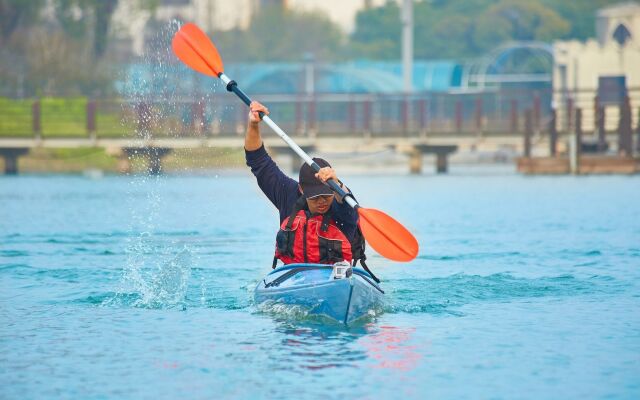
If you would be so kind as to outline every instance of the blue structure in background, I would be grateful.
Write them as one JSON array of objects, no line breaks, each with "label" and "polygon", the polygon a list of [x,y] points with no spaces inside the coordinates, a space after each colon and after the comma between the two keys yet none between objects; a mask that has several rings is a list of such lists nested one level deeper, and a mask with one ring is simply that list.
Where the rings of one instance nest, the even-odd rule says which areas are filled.
[{"label": "blue structure in background", "polygon": [[[551,107],[551,77],[553,55],[548,44],[536,42],[518,42],[500,46],[483,57],[465,65],[451,60],[431,61],[413,61],[412,97],[403,93],[402,63],[398,61],[353,61],[328,64],[310,61],[285,63],[233,63],[226,66],[225,72],[239,83],[243,90],[252,95],[280,95],[270,99],[271,110],[278,112],[280,119],[296,130],[315,129],[316,124],[329,121],[345,130],[407,130],[412,122],[421,129],[447,130],[454,126],[457,131],[518,130],[520,111],[531,109],[534,116],[536,129],[548,120]],[[135,103],[160,103],[156,107],[172,108],[167,112],[182,116],[182,121],[189,126],[197,119],[207,126],[215,120],[228,125],[215,128],[224,131],[235,131],[246,116],[243,106],[231,97],[219,96],[225,92],[221,81],[192,71],[172,57],[161,63],[143,63],[130,65],[126,77],[118,87],[122,95]],[[371,129],[372,121],[379,125]]]},{"label": "blue structure in background", "polygon": [[[306,74],[308,67],[313,69],[313,92],[318,93],[351,94],[391,94],[400,93],[402,89],[402,66],[400,62],[357,61],[353,62],[329,64],[285,63],[239,63],[228,66],[225,72],[238,81],[247,92],[258,94],[298,94],[307,92]],[[195,73],[178,64],[165,64],[161,67],[147,64],[134,64],[129,66],[126,79],[117,86],[121,93],[134,93],[148,95],[179,91],[189,95],[195,92],[207,93],[220,87],[216,81]],[[444,92],[461,86],[463,66],[453,61],[415,61],[413,73],[413,92]]]}]

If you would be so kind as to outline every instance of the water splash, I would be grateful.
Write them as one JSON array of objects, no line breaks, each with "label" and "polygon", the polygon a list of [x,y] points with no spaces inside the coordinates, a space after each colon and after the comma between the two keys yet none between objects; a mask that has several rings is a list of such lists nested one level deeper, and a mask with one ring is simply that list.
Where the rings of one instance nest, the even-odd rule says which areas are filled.
[{"label": "water splash", "polygon": [[[323,325],[344,327],[343,323],[323,315],[311,313],[314,306],[305,306],[283,303],[272,300],[268,300],[256,305],[256,311],[273,317],[277,320],[299,323],[318,323]],[[355,321],[353,321],[348,325],[353,326],[364,326],[377,318],[383,311],[382,307],[377,309],[372,309],[364,316]]]},{"label": "water splash", "polygon": [[[172,38],[181,26],[181,21],[173,20],[158,28],[146,45],[146,50],[140,62],[131,64],[121,77],[121,83],[118,88],[124,100],[122,106],[123,115],[122,123],[128,130],[125,136],[130,137],[133,132],[137,139],[147,140],[170,137],[174,138],[187,137],[203,138],[220,132],[222,125],[222,116],[225,112],[220,106],[219,102],[213,100],[214,93],[222,88],[222,84],[216,79],[199,74],[178,61],[171,48]],[[206,162],[191,157],[190,161],[184,165],[173,166],[173,170],[183,170],[204,169]],[[129,153],[129,165],[136,169],[140,169],[138,157],[145,154],[143,150],[137,154]],[[188,156],[192,155],[198,150],[190,149],[180,149],[176,153]],[[149,165],[149,170],[154,169]]]},{"label": "water splash", "polygon": [[[102,305],[121,305],[145,308],[173,308],[186,309],[188,300],[187,296],[191,274],[191,252],[186,247],[168,261],[160,262],[152,268],[146,264],[154,258],[143,257],[125,267],[120,289],[114,296],[103,301]],[[162,255],[158,254],[155,258],[162,258]]]},{"label": "water splash", "polygon": [[258,312],[268,314],[274,316],[283,317],[290,320],[304,320],[310,317],[309,308],[298,305],[285,304],[271,300],[268,300],[257,305],[256,307]]},{"label": "water splash", "polygon": [[[153,308],[186,308],[188,286],[192,265],[192,252],[186,245],[158,233],[165,219],[162,211],[164,198],[165,180],[160,176],[155,174],[150,161],[146,173],[131,176],[127,199],[130,212],[130,236],[127,248],[127,262],[123,269],[121,287],[114,299],[120,304]],[[179,28],[178,21],[173,21],[161,28],[150,42],[142,64],[125,80],[124,95],[130,113],[126,115],[128,125],[134,127],[135,137],[145,140],[154,139],[155,132],[168,132],[170,136],[179,136],[179,124],[174,121],[179,103],[175,83],[181,71],[179,64],[169,62],[173,57],[170,46],[172,36]],[[153,158],[152,149],[139,149],[128,153],[130,163],[134,165],[140,155]]]}]

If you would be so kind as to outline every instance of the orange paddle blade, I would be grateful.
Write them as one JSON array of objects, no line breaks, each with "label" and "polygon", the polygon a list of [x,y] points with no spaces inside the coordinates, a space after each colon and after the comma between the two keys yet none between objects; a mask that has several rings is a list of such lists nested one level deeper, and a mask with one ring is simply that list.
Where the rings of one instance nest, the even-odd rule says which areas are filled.
[{"label": "orange paddle blade", "polygon": [[214,45],[204,32],[194,24],[188,23],[181,27],[179,31],[174,36],[172,43],[173,50],[177,57],[187,65],[193,69],[206,75],[218,77],[223,71],[223,62],[217,50]]},{"label": "orange paddle blade", "polygon": [[407,262],[412,260],[417,256],[419,249],[419,245],[415,237],[402,225],[397,221],[383,212],[375,209],[366,209],[359,206],[358,211],[360,217],[359,224],[364,237],[374,250],[384,257],[396,261]]}]

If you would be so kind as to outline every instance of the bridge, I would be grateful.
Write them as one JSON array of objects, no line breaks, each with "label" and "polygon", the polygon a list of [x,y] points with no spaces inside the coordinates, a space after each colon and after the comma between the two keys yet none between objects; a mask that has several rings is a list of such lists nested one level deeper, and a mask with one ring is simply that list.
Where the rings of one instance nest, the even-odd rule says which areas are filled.
[{"label": "bridge", "polygon": [[[551,94],[542,92],[531,93],[518,90],[496,93],[423,93],[409,96],[398,94],[350,94],[258,95],[254,97],[269,106],[273,119],[302,146],[308,149],[355,151],[377,151],[391,149],[407,155],[413,173],[420,173],[424,154],[435,154],[437,172],[445,173],[448,168],[448,157],[460,148],[475,148],[486,144],[495,148],[502,146],[521,146],[521,111],[530,106],[535,112],[534,127],[539,130],[549,112],[542,105]],[[149,161],[149,169],[152,173],[159,172],[162,158],[174,149],[206,147],[242,148],[246,122],[247,108],[225,92],[202,97],[159,98],[78,100],[63,99],[0,100],[0,155],[5,161],[5,173],[18,173],[18,158],[34,148],[77,147],[102,147],[120,156],[124,171],[130,155],[146,156]],[[266,127],[263,131],[267,146],[273,151],[282,153],[287,151],[279,138]]]},{"label": "bridge", "polygon": [[[390,149],[406,155],[412,172],[421,173],[425,153],[435,155],[436,170],[441,173],[447,172],[449,155],[459,150],[497,152],[505,149],[530,157],[557,145],[560,153],[566,151],[567,138],[578,128],[587,141],[596,136],[602,144],[617,134],[619,148],[630,154],[635,151],[630,143],[631,126],[637,126],[640,133],[639,109],[627,102],[622,115],[617,108],[606,108],[595,102],[599,113],[576,120],[578,108],[588,110],[595,106],[593,102],[567,102],[566,106],[554,110],[549,107],[552,92],[543,90],[501,89],[493,91],[454,93],[422,93],[413,95],[329,94],[301,95],[259,95],[255,97],[269,106],[273,118],[301,146],[312,152],[355,151],[360,152]],[[130,157],[141,156],[148,159],[150,173],[160,173],[163,157],[175,149],[211,147],[220,148],[242,148],[247,115],[246,107],[231,96],[222,93],[203,97],[172,99],[99,100],[83,99],[74,101],[67,99],[0,100],[0,155],[4,160],[4,173],[18,173],[19,158],[35,148],[59,148],[100,147],[119,157],[122,171],[130,169]],[[268,127],[264,127],[263,136],[270,151],[283,154],[289,150]],[[607,148],[598,145],[599,152]]]},{"label": "bridge", "polygon": [[[202,148],[242,148],[244,144],[244,137],[221,137],[217,138],[161,138],[157,139],[73,138],[0,138],[0,157],[4,158],[4,174],[18,174],[18,159],[34,148],[70,148],[93,147],[105,148],[108,153],[118,157],[121,171],[130,171],[132,157],[146,157],[148,164],[148,169],[151,174],[160,173],[162,158],[175,149]],[[375,152],[384,149],[391,149],[407,155],[412,173],[421,173],[424,154],[436,154],[436,169],[440,174],[448,171],[448,156],[458,149],[458,145],[445,144],[443,140],[430,140],[423,138],[410,138],[400,139],[392,137],[369,139],[355,137],[333,138],[292,137],[300,147],[310,153],[317,151],[334,151],[338,149],[345,151]],[[299,158],[279,137],[266,137],[264,145],[275,155],[289,154],[295,161]]]}]

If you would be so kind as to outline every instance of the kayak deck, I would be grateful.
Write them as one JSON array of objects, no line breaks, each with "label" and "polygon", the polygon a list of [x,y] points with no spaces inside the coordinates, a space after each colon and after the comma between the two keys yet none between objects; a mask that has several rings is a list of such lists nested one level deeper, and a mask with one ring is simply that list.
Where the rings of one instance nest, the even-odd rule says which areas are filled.
[{"label": "kayak deck", "polygon": [[384,292],[373,280],[367,272],[356,268],[352,269],[350,276],[335,280],[332,274],[334,266],[321,264],[291,264],[279,268],[273,271],[262,280],[255,289],[254,296],[256,304],[268,302],[305,307],[309,314],[322,315],[342,323],[348,324],[369,314],[369,311],[378,308],[382,305]]}]

